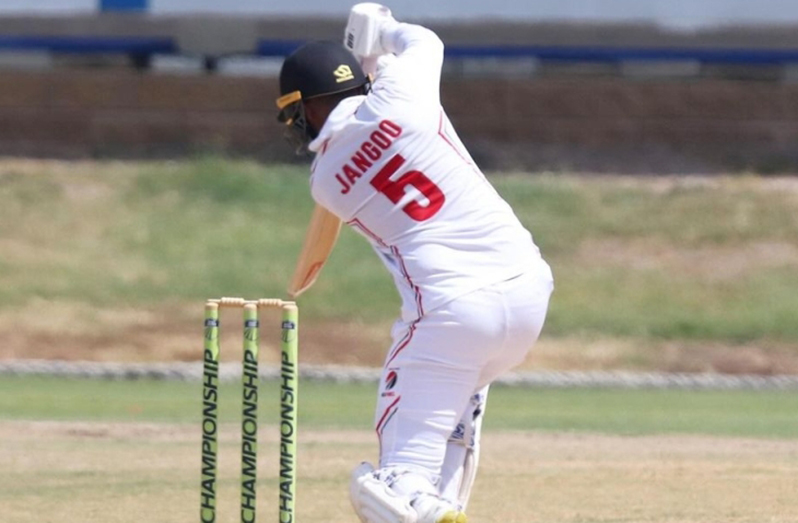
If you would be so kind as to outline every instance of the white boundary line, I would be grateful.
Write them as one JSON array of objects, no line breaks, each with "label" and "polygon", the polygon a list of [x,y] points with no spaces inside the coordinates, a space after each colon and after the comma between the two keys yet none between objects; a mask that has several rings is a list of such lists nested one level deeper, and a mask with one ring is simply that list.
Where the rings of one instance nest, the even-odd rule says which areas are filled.
[{"label": "white boundary line", "polygon": [[[535,388],[599,388],[640,389],[729,390],[798,390],[798,375],[735,375],[708,373],[645,373],[618,371],[536,371],[510,373],[497,380],[496,385]],[[186,381],[200,381],[202,377],[202,362],[152,363],[122,363],[54,360],[0,360],[0,376],[39,376],[115,380],[140,380],[144,379]],[[366,367],[349,367],[330,365],[305,365],[300,367],[300,379],[346,383],[377,383],[382,369]],[[223,363],[220,367],[220,378],[225,381],[239,380],[241,375],[241,364]],[[264,366],[260,370],[261,379],[267,380],[279,378],[279,366]]]}]

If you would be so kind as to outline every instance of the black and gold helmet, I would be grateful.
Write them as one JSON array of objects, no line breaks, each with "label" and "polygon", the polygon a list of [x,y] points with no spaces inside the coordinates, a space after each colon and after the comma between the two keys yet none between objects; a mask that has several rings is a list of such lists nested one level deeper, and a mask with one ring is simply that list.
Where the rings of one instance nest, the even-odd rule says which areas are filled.
[{"label": "black and gold helmet", "polygon": [[340,43],[328,41],[315,41],[303,45],[286,58],[281,69],[279,79],[281,96],[276,101],[278,109],[278,121],[288,126],[286,135],[300,150],[305,148],[310,141],[315,138],[319,130],[312,129],[307,123],[304,111],[303,100],[339,93],[364,87],[367,91],[371,81],[354,56]]}]

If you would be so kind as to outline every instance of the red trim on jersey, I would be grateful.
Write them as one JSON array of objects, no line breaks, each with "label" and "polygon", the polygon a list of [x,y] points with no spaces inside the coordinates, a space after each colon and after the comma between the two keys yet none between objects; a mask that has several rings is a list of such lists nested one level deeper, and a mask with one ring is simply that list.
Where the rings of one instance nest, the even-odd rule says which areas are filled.
[{"label": "red trim on jersey", "polygon": [[390,411],[395,411],[399,408],[395,406],[402,398],[402,396],[397,396],[396,398],[385,410],[380,417],[380,421],[377,422],[377,435],[382,436],[382,432],[385,428],[385,424],[390,418],[389,414],[393,413]]},{"label": "red trim on jersey", "polygon": [[407,269],[403,258],[397,247],[388,245],[387,243],[369,229],[358,219],[355,218],[347,222],[348,225],[359,228],[365,234],[376,242],[381,246],[390,249],[391,253],[397,258],[402,275],[410,287],[414,294],[414,298],[416,303],[417,315],[419,317],[423,316],[424,312],[422,293],[420,289],[414,282]]},{"label": "red trim on jersey", "polygon": [[460,151],[443,132],[444,122],[444,118],[445,114],[442,109],[440,112],[438,134],[456,153],[464,162],[470,165],[473,163],[463,156]]},{"label": "red trim on jersey", "polygon": [[398,396],[386,409],[383,413],[380,419],[375,428],[375,429],[379,438],[381,436],[384,429],[385,425],[395,411],[399,409],[396,406],[401,399],[401,396]]},{"label": "red trim on jersey", "polygon": [[[390,420],[395,415],[398,410],[398,406],[396,406],[401,399],[399,395],[395,400],[385,411],[381,417],[375,428],[375,432],[378,440],[379,450],[378,455],[382,457],[382,433],[385,427]],[[382,466],[381,461],[379,466]]]},{"label": "red trim on jersey", "polygon": [[383,240],[364,225],[360,221],[359,219],[355,218],[346,223],[351,226],[356,227],[362,231],[369,237],[382,246],[386,248],[390,248]]},{"label": "red trim on jersey", "polygon": [[421,291],[418,286],[415,285],[406,267],[403,257],[397,248],[394,246],[390,249],[399,262],[402,274],[414,293],[417,310],[417,315],[420,319],[424,314],[424,308],[423,308]]},{"label": "red trim on jersey", "polygon": [[405,336],[397,345],[388,356],[385,366],[386,367],[393,362],[393,361],[398,355],[409,343],[412,339],[416,329],[416,327],[421,318],[418,318],[411,323],[408,329],[408,332]]},{"label": "red trim on jersey", "polygon": [[355,218],[347,222],[348,225],[359,228],[365,234],[376,242],[381,246],[390,249],[391,253],[396,257],[400,267],[402,275],[407,282],[413,292],[417,310],[417,314],[420,318],[424,313],[423,300],[421,290],[413,281],[407,270],[404,260],[398,249],[394,246],[390,246],[383,240],[364,225],[359,219]]}]

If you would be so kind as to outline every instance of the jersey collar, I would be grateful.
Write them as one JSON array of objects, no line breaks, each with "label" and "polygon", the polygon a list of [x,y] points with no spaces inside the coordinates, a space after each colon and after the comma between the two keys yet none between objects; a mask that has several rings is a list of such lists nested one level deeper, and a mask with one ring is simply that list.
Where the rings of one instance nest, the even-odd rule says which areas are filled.
[{"label": "jersey collar", "polygon": [[337,105],[330,114],[318,135],[308,146],[309,150],[315,153],[319,151],[325,142],[333,138],[339,132],[347,126],[351,118],[366,98],[365,94],[346,98]]}]

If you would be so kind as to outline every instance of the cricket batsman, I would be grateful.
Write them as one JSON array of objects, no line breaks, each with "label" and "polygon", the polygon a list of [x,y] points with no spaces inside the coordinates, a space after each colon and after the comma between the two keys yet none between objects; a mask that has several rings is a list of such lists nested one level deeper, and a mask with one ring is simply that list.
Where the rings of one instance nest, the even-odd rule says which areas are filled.
[{"label": "cricket batsman", "polygon": [[[478,464],[481,428],[489,386],[498,376],[520,364],[537,340],[543,326],[553,285],[552,273],[527,230],[481,172],[457,136],[441,104],[439,91],[444,45],[432,31],[420,26],[397,22],[387,7],[367,2],[351,8],[343,43],[311,41],[286,58],[280,73],[279,121],[283,123],[296,145],[314,153],[310,178],[310,192],[327,219],[347,223],[367,240],[392,276],[402,300],[401,316],[394,325],[378,391],[375,428],[379,443],[379,461],[374,465],[364,462],[354,469],[349,490],[352,506],[363,523],[463,523]],[[337,227],[320,227],[320,236],[337,235]],[[473,111],[479,112],[479,100],[474,100]]]}]

